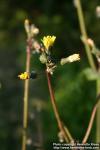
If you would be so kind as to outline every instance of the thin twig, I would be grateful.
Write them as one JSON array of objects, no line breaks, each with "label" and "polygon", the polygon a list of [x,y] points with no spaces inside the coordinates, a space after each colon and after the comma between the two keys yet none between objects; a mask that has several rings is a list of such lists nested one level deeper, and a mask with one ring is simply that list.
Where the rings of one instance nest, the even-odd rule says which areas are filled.
[{"label": "thin twig", "polygon": [[[97,92],[97,95],[99,95],[98,98],[99,102],[97,111],[96,122],[96,141],[97,143],[100,142],[100,77],[99,77],[96,82],[96,84],[97,90],[96,88]],[[100,67],[99,70],[97,71],[100,71]]]},{"label": "thin twig", "polygon": [[[24,130],[22,140],[22,150],[26,150],[26,144],[27,136],[26,132],[28,123],[28,101],[29,87],[29,79],[27,79],[26,81],[25,79],[24,92],[24,101],[23,116],[23,128]],[[26,72],[29,72],[30,70],[30,54],[31,56],[30,49],[30,44],[28,41],[26,52]]]},{"label": "thin twig", "polygon": [[65,125],[64,127],[65,131],[71,142],[75,140],[72,138],[72,136],[69,131],[67,127]]},{"label": "thin twig", "polygon": [[[51,85],[50,74],[46,71],[47,80],[50,94],[51,101],[54,112],[58,125],[59,129],[62,133],[66,142],[71,142],[72,138],[73,139],[70,133],[67,128],[66,132],[65,130],[65,129],[61,120],[59,114],[56,103],[54,93]],[[70,136],[68,135],[70,134]],[[67,132],[68,131],[68,134]]]},{"label": "thin twig", "polygon": [[90,119],[87,130],[86,131],[85,135],[82,141],[82,143],[86,143],[90,134],[93,124],[95,117],[97,109],[99,102],[100,101],[97,101],[93,108]]},{"label": "thin twig", "polygon": [[88,37],[87,34],[85,24],[84,17],[82,9],[80,0],[76,0],[76,7],[79,21],[80,28],[82,36],[86,42],[84,42],[84,44],[87,56],[88,60],[90,65],[93,70],[96,70],[96,68],[92,55],[90,48],[87,42]]}]

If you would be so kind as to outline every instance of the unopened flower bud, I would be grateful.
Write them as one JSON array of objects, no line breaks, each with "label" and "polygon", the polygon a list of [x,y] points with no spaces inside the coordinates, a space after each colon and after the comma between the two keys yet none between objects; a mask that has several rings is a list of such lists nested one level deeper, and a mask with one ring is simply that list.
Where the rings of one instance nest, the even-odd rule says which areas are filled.
[{"label": "unopened flower bud", "polygon": [[25,29],[27,34],[28,33],[29,35],[30,29],[29,20],[27,18],[24,23]]},{"label": "unopened flower bud", "polygon": [[73,3],[76,8],[78,4],[76,3],[78,3],[77,0],[73,0]]},{"label": "unopened flower bud", "polygon": [[61,131],[58,133],[59,142],[60,140],[61,143],[64,142],[64,137]]},{"label": "unopened flower bud", "polygon": [[36,41],[34,41],[32,46],[34,46],[32,47],[36,50],[39,50],[41,48],[39,43]]},{"label": "unopened flower bud", "polygon": [[39,60],[40,60],[42,64],[46,64],[47,63],[47,59],[44,53],[42,53],[39,58]]},{"label": "unopened flower bud", "polygon": [[96,15],[99,19],[100,17],[100,6],[97,6],[96,9]]},{"label": "unopened flower bud", "polygon": [[30,139],[27,139],[26,143],[27,145],[31,145],[32,143],[32,139],[28,138]]},{"label": "unopened flower bud", "polygon": [[31,26],[31,32],[33,35],[33,36],[38,34],[39,33],[39,29],[36,27],[35,26],[33,23]]},{"label": "unopened flower bud", "polygon": [[72,54],[74,55],[70,55],[70,56],[66,58],[62,58],[60,63],[62,64],[60,65],[63,65],[67,63],[70,63],[75,61],[79,61],[80,59],[80,55],[78,54]]},{"label": "unopened flower bud", "polygon": [[94,46],[94,42],[90,37],[89,39],[88,37],[87,42],[90,47],[93,47]]}]

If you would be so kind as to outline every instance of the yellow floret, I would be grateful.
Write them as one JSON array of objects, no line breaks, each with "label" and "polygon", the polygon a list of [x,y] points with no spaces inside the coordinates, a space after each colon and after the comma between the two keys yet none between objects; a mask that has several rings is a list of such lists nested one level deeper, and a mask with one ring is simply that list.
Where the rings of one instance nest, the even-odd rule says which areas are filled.
[{"label": "yellow floret", "polygon": [[42,40],[43,43],[45,48],[48,50],[50,46],[51,47],[54,43],[56,38],[55,36],[44,36]]},{"label": "yellow floret", "polygon": [[25,80],[30,78],[30,77],[29,73],[25,72],[23,73],[22,73],[19,75],[18,76],[21,80]]}]

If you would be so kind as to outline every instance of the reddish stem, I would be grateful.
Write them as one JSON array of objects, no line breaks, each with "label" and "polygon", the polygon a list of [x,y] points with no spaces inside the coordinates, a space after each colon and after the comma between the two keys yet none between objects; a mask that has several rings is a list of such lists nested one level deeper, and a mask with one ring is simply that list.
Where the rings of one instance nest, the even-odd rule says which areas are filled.
[{"label": "reddish stem", "polygon": [[92,111],[90,119],[87,130],[84,137],[82,141],[82,143],[86,143],[91,131],[95,117],[98,105],[99,101],[97,101],[97,102],[94,106]]},{"label": "reddish stem", "polygon": [[54,112],[58,125],[59,129],[62,133],[66,142],[70,142],[69,136],[67,134],[64,128],[62,121],[61,121],[57,107],[55,98],[54,93],[54,92],[51,85],[50,75],[46,70],[46,73],[48,85],[49,90],[50,94],[51,101]]}]

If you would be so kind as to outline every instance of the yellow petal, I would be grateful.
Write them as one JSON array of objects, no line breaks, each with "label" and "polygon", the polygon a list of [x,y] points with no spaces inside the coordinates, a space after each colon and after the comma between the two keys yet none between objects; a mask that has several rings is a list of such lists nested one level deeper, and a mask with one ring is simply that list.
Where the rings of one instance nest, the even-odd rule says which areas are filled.
[{"label": "yellow petal", "polygon": [[42,40],[43,43],[45,48],[48,50],[50,46],[51,47],[54,43],[56,38],[55,36],[44,36]]},{"label": "yellow petal", "polygon": [[22,73],[19,75],[18,76],[21,80],[25,80],[30,78],[30,77],[29,73],[25,72],[23,73]]}]

